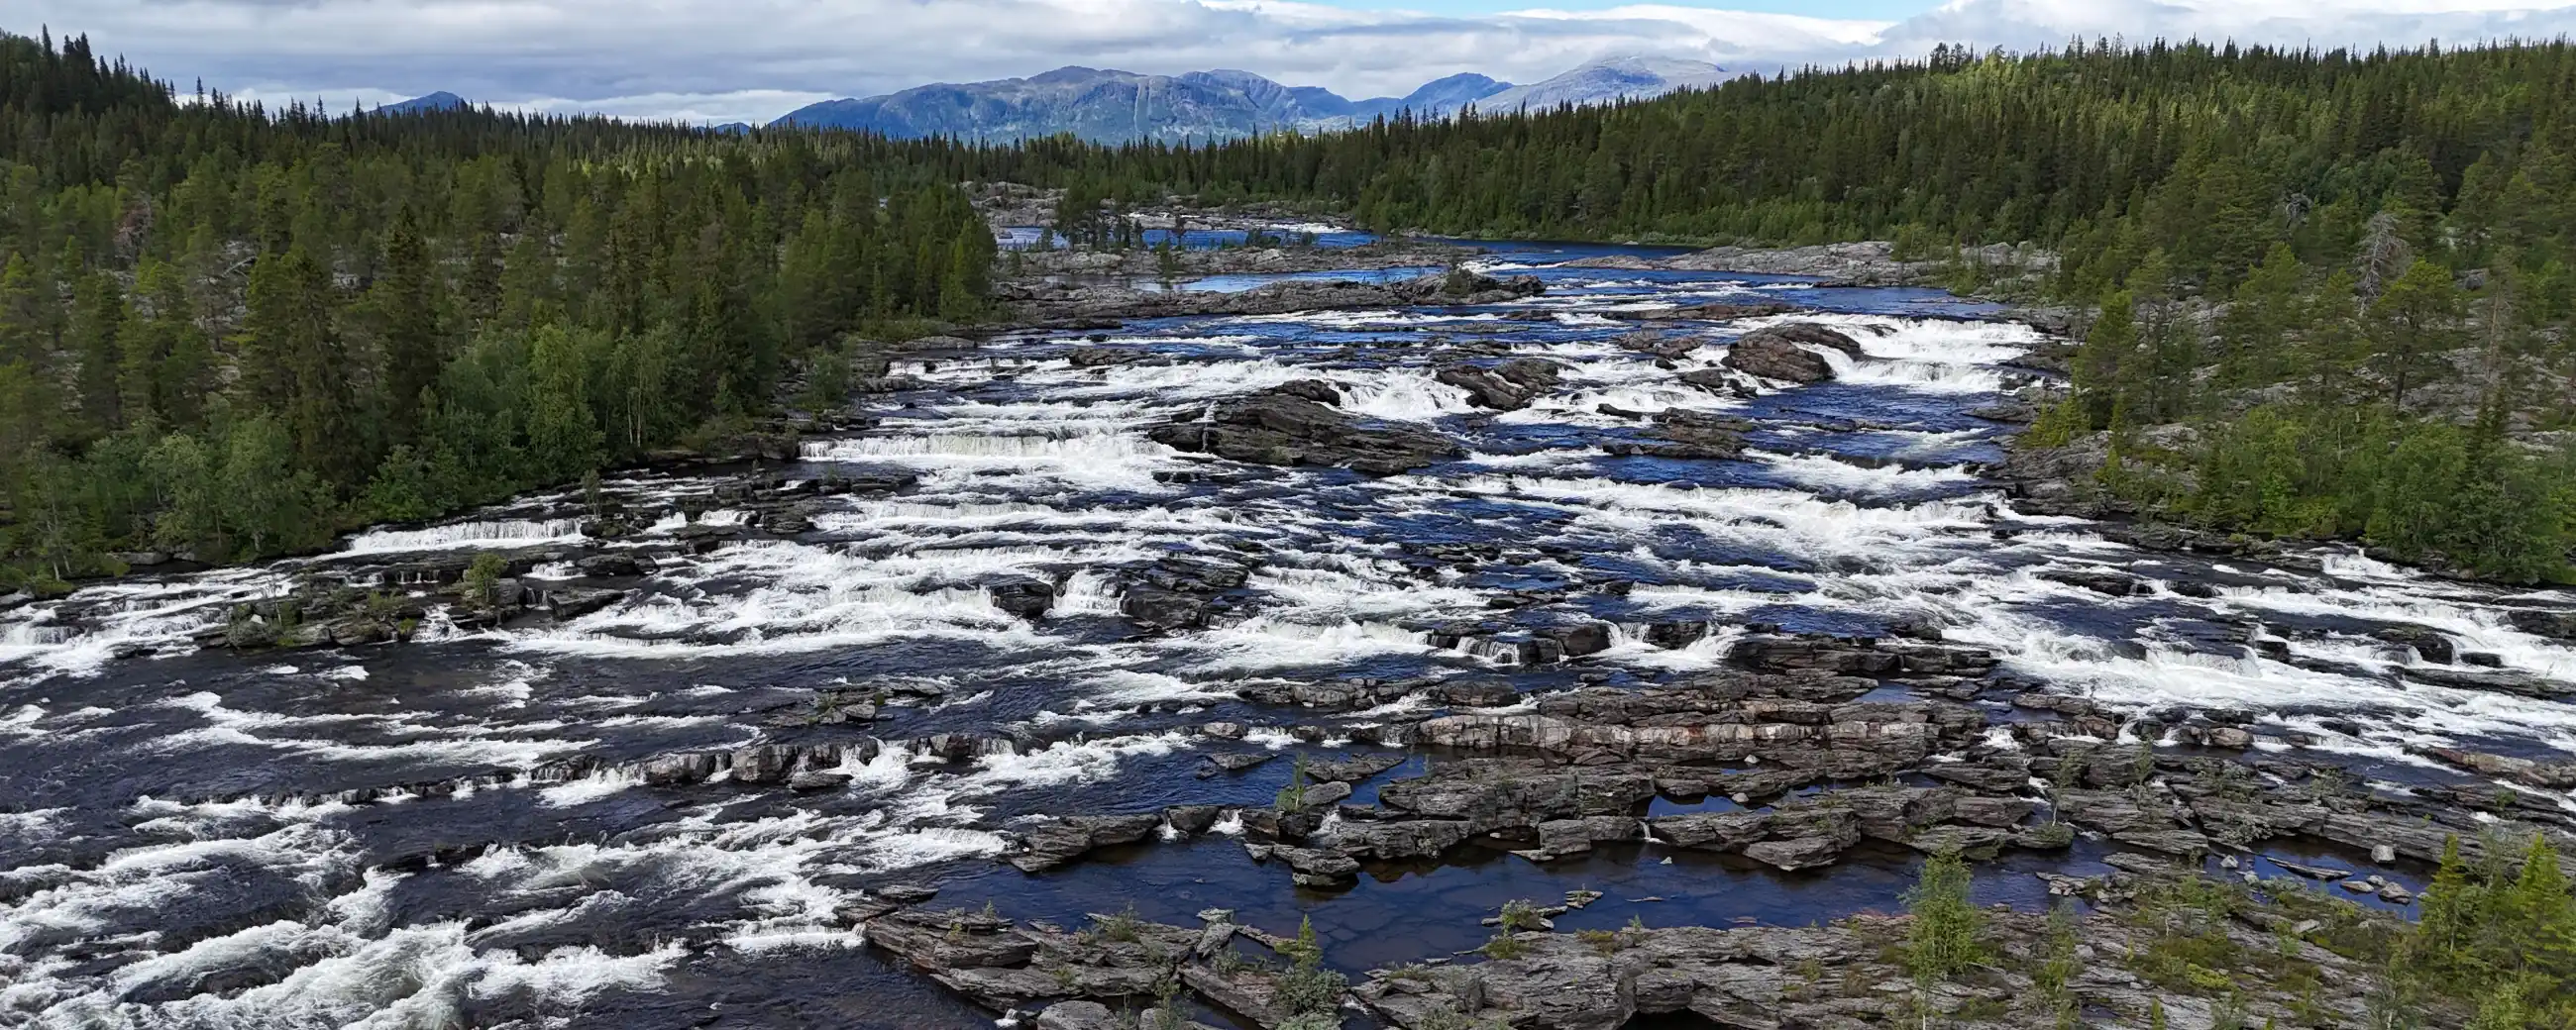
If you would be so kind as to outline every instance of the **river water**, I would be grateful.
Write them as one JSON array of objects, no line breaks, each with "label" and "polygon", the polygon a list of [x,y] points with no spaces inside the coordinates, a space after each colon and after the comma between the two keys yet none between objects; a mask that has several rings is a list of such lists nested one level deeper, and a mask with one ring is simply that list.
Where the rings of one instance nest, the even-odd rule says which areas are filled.
[{"label": "river water", "polygon": [[[2329,547],[2280,567],[2134,551],[2077,520],[2016,517],[1979,472],[2008,428],[1968,414],[1995,401],[2036,334],[1934,290],[1829,288],[1765,277],[1549,268],[1602,250],[1522,246],[1485,265],[1547,280],[1547,295],[1502,306],[1143,321],[1106,339],[1024,336],[896,363],[923,388],[870,399],[877,429],[809,444],[797,474],[909,472],[909,490],[832,498],[810,532],[673,556],[673,518],[624,547],[666,555],[628,601],[563,624],[468,632],[434,622],[408,645],[260,654],[192,651],[186,634],[303,576],[406,554],[573,542],[577,524],[515,511],[424,530],[364,533],[320,560],[106,584],[0,615],[0,1025],[209,1027],[684,1026],[989,1027],[992,1018],[868,952],[835,909],[884,883],[939,884],[947,901],[1069,923],[1126,906],[1167,921],[1216,905],[1280,933],[1311,914],[1335,963],[1354,970],[1472,947],[1499,902],[1593,886],[1611,896],[1564,925],[1799,922],[1892,905],[1911,875],[1907,856],[1862,854],[1826,872],[1790,875],[1633,844],[1550,866],[1483,852],[1434,868],[1374,871],[1348,892],[1303,892],[1222,835],[1119,849],[1040,877],[999,864],[1013,831],[1059,814],[1135,812],[1175,803],[1266,804],[1290,774],[1287,760],[1204,780],[1192,774],[1211,745],[1328,755],[1370,751],[1347,732],[1428,708],[1322,715],[1240,701],[1244,687],[1353,677],[1502,678],[1524,691],[1646,683],[1718,666],[1743,623],[1866,635],[1908,618],[2006,655],[2003,673],[2128,712],[2238,712],[2278,751],[2293,734],[2386,789],[2466,779],[2408,750],[2442,744],[2538,758],[2576,753],[2576,706],[2405,681],[2420,657],[2371,635],[2391,625],[2424,626],[2504,670],[2576,682],[2576,648],[2513,630],[2510,609],[2568,609],[2571,598],[2439,582]],[[1162,448],[1143,430],[1228,397],[1314,377],[1339,385],[1346,409],[1450,432],[1470,456],[1397,477],[1238,465]],[[1727,398],[1678,381],[1755,323],[1661,323],[1712,343],[1672,368],[1618,346],[1626,312],[1756,298],[1783,301],[1863,342],[1834,382]],[[770,740],[852,740],[864,734],[891,744],[830,792],[715,783],[665,789],[616,771],[538,783],[526,772],[576,755],[621,761]],[[1177,558],[1250,569],[1210,627],[1145,634],[1119,613],[1120,571]],[[1630,413],[1692,408],[1757,422],[1744,461],[1612,457],[1601,445],[1638,432]],[[1430,373],[1462,348],[1565,365],[1559,388],[1523,412],[1484,413]],[[1508,664],[1514,631],[1572,617],[1622,626],[1606,653],[1532,669]],[[889,689],[896,702],[876,724],[802,726],[818,689]],[[1033,621],[998,610],[983,587],[1000,576],[1059,583],[1052,611]],[[2033,869],[2085,864],[2019,856],[1980,875],[1994,900],[2034,900]],[[2108,568],[2159,584],[2118,599],[2038,575]],[[636,499],[701,495],[716,479],[660,474],[608,484]],[[945,763],[903,745],[938,732],[1009,741]],[[1646,643],[1643,625],[1698,620],[1714,631],[1677,650]],[[1070,350],[1101,346],[1148,351],[1138,363],[1077,369]],[[1244,745],[1207,740],[1194,728],[1220,718],[1258,726]],[[1449,649],[1432,626],[1483,628]]]}]

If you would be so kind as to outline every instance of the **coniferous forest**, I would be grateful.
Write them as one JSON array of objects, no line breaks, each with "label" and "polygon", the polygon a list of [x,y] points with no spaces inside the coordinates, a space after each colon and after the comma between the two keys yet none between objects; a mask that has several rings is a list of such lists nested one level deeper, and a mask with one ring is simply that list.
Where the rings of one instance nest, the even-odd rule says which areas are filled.
[{"label": "coniferous forest", "polygon": [[[2098,311],[2072,364],[2073,396],[2041,419],[2033,442],[2066,445],[2108,432],[2102,491],[2149,513],[2235,531],[2365,539],[2397,556],[2515,581],[2566,580],[2576,535],[2576,462],[2565,442],[2576,408],[2576,45],[2559,43],[2327,54],[2195,45],[2083,46],[2020,57],[1944,48],[1921,62],[1741,78],[1710,90],[1615,106],[1420,122],[1399,120],[1336,136],[1276,136],[1193,150],[1146,143],[1110,151],[1052,140],[974,154],[978,174],[1119,197],[1279,198],[1350,212],[1372,227],[1469,235],[1804,244],[1877,238],[1924,256],[1961,244],[2034,242],[2064,259],[2034,279],[2039,299]],[[2023,270],[1961,267],[1956,285],[1977,290]]]},{"label": "coniferous forest", "polygon": [[42,582],[113,570],[110,552],[165,549],[216,562],[313,548],[353,523],[424,518],[613,466],[700,436],[732,432],[770,410],[772,394],[799,359],[853,331],[983,313],[994,242],[961,192],[900,149],[863,136],[792,134],[755,139],[685,129],[461,111],[395,115],[266,110],[202,91],[187,95],[92,53],[86,42],[5,37],[0,50],[0,482],[6,482],[5,546],[14,578]]},{"label": "coniferous forest", "polygon": [[2147,512],[2226,529],[2366,539],[2400,556],[2518,581],[2565,578],[2576,525],[2576,461],[2557,440],[2575,420],[2576,46],[2558,43],[2349,54],[2162,45],[2005,55],[1944,48],[1921,62],[1804,71],[1610,107],[1379,123],[1347,133],[1105,148],[1060,138],[1003,146],[795,131],[743,134],[463,111],[394,117],[267,109],[176,91],[70,43],[11,38],[0,52],[0,161],[6,161],[5,273],[0,273],[0,440],[11,507],[8,549],[25,576],[96,572],[106,551],[155,546],[237,558],[313,545],[334,526],[432,515],[581,474],[763,413],[797,360],[847,333],[909,319],[985,318],[992,244],[956,183],[1003,180],[1057,188],[1113,206],[1286,200],[1394,232],[1785,244],[1892,238],[1902,253],[1945,254],[1953,243],[2032,242],[2063,257],[2040,274],[1962,265],[1963,289],[2010,281],[2086,312],[2069,395],[2040,418],[2035,440],[2108,447],[2099,489]]}]

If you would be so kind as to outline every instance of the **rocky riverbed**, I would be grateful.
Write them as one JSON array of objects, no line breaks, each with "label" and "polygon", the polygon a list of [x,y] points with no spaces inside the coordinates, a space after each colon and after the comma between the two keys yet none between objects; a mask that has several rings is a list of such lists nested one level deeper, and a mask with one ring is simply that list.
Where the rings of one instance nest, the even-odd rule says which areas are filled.
[{"label": "rocky riverbed", "polygon": [[[134,576],[0,614],[0,1023],[73,1026],[1113,1026],[1161,1005],[1180,1023],[1273,1028],[1320,1007],[1357,1027],[1854,1026],[1941,1018],[1969,1025],[2148,1025],[2350,1025],[2373,984],[2347,946],[2406,918],[2448,838],[2477,855],[2576,826],[2576,597],[2452,583],[2334,549],[2209,540],[2047,509],[2003,474],[2014,389],[2050,381],[2048,333],[1937,291],[1680,267],[1677,251],[1494,245],[1462,277],[1358,274],[1031,303],[1031,327],[890,353],[841,419],[743,447],[741,460],[630,476],[432,526],[385,527],[274,566]],[[1903,894],[1927,854],[1969,858],[1992,961],[1926,992],[1895,956]],[[2039,991],[2036,969],[2061,952],[2085,958],[2063,990]]]}]

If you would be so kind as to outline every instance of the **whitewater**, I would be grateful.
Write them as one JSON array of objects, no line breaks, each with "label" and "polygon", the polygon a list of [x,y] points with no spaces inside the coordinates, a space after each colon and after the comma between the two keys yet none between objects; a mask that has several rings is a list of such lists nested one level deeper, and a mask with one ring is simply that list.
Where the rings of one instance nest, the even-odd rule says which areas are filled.
[{"label": "whitewater", "polygon": [[[1069,924],[1132,902],[1160,919],[1221,905],[1289,930],[1308,915],[1347,965],[1428,957],[1387,928],[1414,919],[1473,925],[1503,897],[1543,897],[1614,876],[1677,899],[1673,919],[1820,919],[1892,900],[1890,876],[1837,871],[1792,893],[1770,873],[1727,871],[1703,891],[1664,872],[1495,858],[1387,873],[1346,892],[1309,892],[1251,866],[1223,831],[1040,877],[997,863],[1029,828],[1066,815],[1179,805],[1262,806],[1288,781],[1290,760],[1203,779],[1208,723],[1240,723],[1243,746],[1324,760],[1379,752],[1371,728],[1430,709],[1420,697],[1336,714],[1250,700],[1265,689],[1338,682],[1504,683],[1524,698],[1581,685],[1643,686],[1722,665],[1747,625],[1871,637],[1917,626],[2000,655],[2002,676],[2131,716],[2225,712],[2261,742],[2396,790],[2464,779],[2424,753],[2447,747],[2542,759],[2576,754],[2576,704],[2418,680],[2429,659],[2382,631],[2421,627],[2482,668],[2576,689],[2576,645],[2517,629],[2516,613],[2576,610],[2576,597],[2443,581],[2322,546],[2275,564],[2146,552],[2083,520],[2018,515],[1989,471],[2014,427],[1971,414],[2044,373],[2017,363],[2046,340],[1984,306],[1925,289],[1841,288],[1757,276],[1566,269],[1543,247],[1493,263],[1541,276],[1548,295],[1489,307],[1149,320],[1108,337],[1030,332],[895,363],[908,388],[862,398],[872,429],[807,440],[783,478],[888,477],[901,488],[818,497],[807,525],[770,533],[715,494],[744,469],[634,474],[609,486],[639,504],[706,499],[612,544],[587,543],[573,498],[350,537],[330,552],[261,567],[128,579],[0,612],[0,1026],[305,1027],[825,1025],[982,1028],[995,1018],[870,952],[853,907],[891,886],[936,886],[945,900]],[[648,557],[614,604],[570,618],[461,626],[432,619],[410,643],[276,653],[199,650],[194,636],[317,575],[384,582],[385,569],[498,550],[534,561],[533,581],[584,583],[570,551]],[[1242,464],[1173,450],[1147,432],[1230,399],[1310,379],[1332,385],[1351,414],[1449,434],[1461,456],[1401,475]],[[1776,321],[1814,321],[1853,335],[1861,356],[1823,349],[1833,382],[1710,390],[1679,377],[1718,369],[1733,337]],[[644,770],[655,757],[783,742],[841,748],[825,790],[732,780],[665,786]],[[1441,363],[1528,357],[1560,365],[1558,385],[1519,411],[1490,412],[1435,375]],[[1617,456],[1671,411],[1743,419],[1753,426],[1737,461]],[[1140,625],[1128,601],[1175,578],[1216,583],[1206,618],[1177,628]],[[1640,323],[1632,316],[1754,294],[1799,306],[1792,315],[1735,322]],[[1532,661],[1531,632],[1578,623],[1606,626],[1607,647],[1576,659]],[[1669,361],[1620,345],[1640,324],[1703,344]],[[2068,580],[2108,570],[2145,585],[2114,597]],[[1133,362],[1081,368],[1080,348],[1132,350]],[[1355,799],[1438,757],[1410,752]],[[875,718],[819,718],[855,697]]]}]

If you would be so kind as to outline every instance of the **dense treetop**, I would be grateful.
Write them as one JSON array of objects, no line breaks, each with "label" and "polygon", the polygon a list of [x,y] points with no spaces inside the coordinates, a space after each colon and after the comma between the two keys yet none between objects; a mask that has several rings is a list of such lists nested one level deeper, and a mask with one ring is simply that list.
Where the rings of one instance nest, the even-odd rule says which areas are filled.
[{"label": "dense treetop", "polygon": [[0,479],[8,505],[0,541],[17,577],[41,581],[109,568],[108,550],[176,549],[215,561],[313,546],[352,521],[424,517],[583,474],[767,412],[795,360],[852,332],[903,320],[972,318],[983,312],[994,240],[949,178],[909,149],[854,134],[782,133],[748,137],[596,119],[537,118],[473,110],[336,116],[297,105],[278,112],[199,91],[189,96],[91,53],[86,42],[0,37]]},{"label": "dense treetop", "polygon": [[[1078,196],[1284,199],[1348,212],[1376,228],[1569,238],[1656,238],[1796,243],[1883,238],[1927,256],[1953,243],[2034,242],[2064,257],[2037,278],[2040,292],[2104,311],[2073,365],[2074,397],[2042,423],[2042,440],[2067,444],[2110,433],[2105,490],[2154,514],[2270,533],[2364,538],[2401,556],[2514,580],[2566,578],[2576,533],[2576,461],[2545,441],[2576,421],[2576,353],[2567,330],[2576,292],[2576,44],[2326,53],[2195,45],[2083,46],[2023,56],[1939,49],[1926,61],[1739,78],[1714,89],[1619,105],[1437,121],[1394,120],[1327,137],[1274,136],[1200,148],[1140,144],[1109,150],[1058,140],[960,151],[970,174],[1063,186]],[[1962,269],[1967,286],[2021,270]],[[2207,433],[2141,433],[2167,423],[2199,425]]]},{"label": "dense treetop", "polygon": [[1532,236],[1808,242],[1885,237],[1927,255],[1953,242],[2033,242],[2065,256],[2034,279],[2043,292],[2106,312],[2072,362],[2073,391],[2039,425],[2048,442],[2110,439],[2104,489],[2160,515],[2267,532],[2361,537],[2405,555],[2519,580],[2563,577],[2576,527],[2576,464],[2545,441],[2576,418],[2567,318],[2576,307],[2576,44],[2354,52],[2089,44],[2024,56],[1941,49],[1925,60],[1747,78],[1647,102],[1444,120],[1387,119],[1350,132],[1191,145],[1096,146],[1061,137],[1005,146],[797,130],[742,133],[462,110],[386,115],[264,108],[173,89],[69,42],[0,38],[0,481],[8,492],[5,552],[22,578],[106,569],[103,551],[160,547],[219,559],[295,549],[360,519],[423,517],[591,471],[770,412],[801,359],[890,322],[985,317],[993,242],[954,183],[1004,180],[1061,188],[1087,213],[1190,195],[1205,205],[1260,198],[1344,213],[1379,229]]}]

